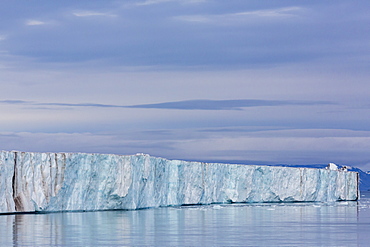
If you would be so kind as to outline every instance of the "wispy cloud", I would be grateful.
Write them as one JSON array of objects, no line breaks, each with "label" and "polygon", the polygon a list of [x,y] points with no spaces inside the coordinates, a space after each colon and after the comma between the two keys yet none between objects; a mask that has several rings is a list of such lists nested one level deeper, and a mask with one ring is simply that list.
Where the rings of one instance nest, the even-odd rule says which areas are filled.
[{"label": "wispy cloud", "polygon": [[32,102],[31,101],[15,100],[0,100],[0,104],[32,104]]},{"label": "wispy cloud", "polygon": [[139,6],[141,6],[152,5],[164,3],[169,2],[175,2],[185,4],[199,3],[206,2],[206,0],[146,0],[144,1],[138,2],[134,5]]},{"label": "wispy cloud", "polygon": [[98,103],[40,103],[27,101],[17,100],[4,100],[0,101],[0,103],[5,104],[20,104],[36,106],[51,106],[74,107],[87,107],[110,108],[130,108],[153,109],[163,109],[186,110],[241,110],[246,107],[278,106],[295,105],[295,106],[314,105],[335,104],[327,101],[305,101],[283,100],[269,100],[247,99],[241,99],[239,100],[191,100],[171,102],[166,102],[153,104],[127,105],[100,104]]},{"label": "wispy cloud", "polygon": [[128,106],[128,107],[133,108],[147,108],[166,109],[189,110],[242,110],[242,108],[247,107],[275,106],[290,105],[313,105],[330,104],[334,104],[326,101],[301,101],[279,100],[269,100],[247,99],[241,99],[239,100],[189,100],[185,101],[169,102],[154,104],[148,104]]},{"label": "wispy cloud", "polygon": [[99,16],[112,17],[116,17],[116,15],[108,13],[103,12],[87,11],[75,11],[77,12],[73,12],[73,15],[77,17],[88,17]]},{"label": "wispy cloud", "polygon": [[90,103],[63,103],[51,102],[47,103],[30,101],[18,100],[0,100],[0,104],[14,105],[18,105],[33,106],[38,107],[35,109],[40,109],[40,106],[45,107],[54,107],[52,106],[59,107],[87,107],[106,108],[127,108],[131,106],[117,105],[108,104]]},{"label": "wispy cloud", "polygon": [[232,14],[224,15],[227,16],[249,16],[268,17],[288,17],[297,16],[298,11],[304,10],[302,9],[304,8],[292,6],[294,7],[279,8],[275,9],[269,9],[253,11],[241,12]]},{"label": "wispy cloud", "polygon": [[32,105],[45,106],[56,106],[73,107],[91,107],[108,108],[126,108],[126,106],[118,105],[103,104],[89,103],[75,103],[77,104],[69,103],[36,103]]},{"label": "wispy cloud", "polygon": [[0,35],[0,41],[7,39],[6,38],[6,36],[4,35]]},{"label": "wispy cloud", "polygon": [[207,162],[213,161],[218,162],[245,163],[254,164],[258,163],[269,164],[322,164],[333,162],[340,164],[363,165],[369,163],[368,151],[370,147],[370,132],[332,129],[295,129],[266,131],[227,133],[210,133],[192,134],[193,129],[176,129],[174,130],[160,130],[149,132],[126,130],[119,133],[91,133],[87,132],[73,133],[60,132],[56,133],[30,132],[0,132],[0,136],[2,143],[2,148],[6,150],[18,150],[50,152],[92,152],[103,153],[134,154],[138,152],[148,153],[155,156],[162,156],[173,159],[200,160]]},{"label": "wispy cloud", "polygon": [[34,26],[47,24],[45,22],[37,20],[27,20],[25,24],[29,26]]},{"label": "wispy cloud", "polygon": [[272,19],[294,17],[298,16],[300,12],[305,10],[301,7],[290,6],[292,7],[279,8],[273,9],[267,9],[252,11],[239,12],[223,14],[209,15],[188,15],[178,16],[174,17],[175,19],[187,22],[218,22],[223,21],[242,20],[244,19],[255,18]]},{"label": "wispy cloud", "polygon": [[173,0],[147,0],[145,1],[136,3],[137,6],[141,6],[150,5],[163,3],[168,2],[173,2]]}]

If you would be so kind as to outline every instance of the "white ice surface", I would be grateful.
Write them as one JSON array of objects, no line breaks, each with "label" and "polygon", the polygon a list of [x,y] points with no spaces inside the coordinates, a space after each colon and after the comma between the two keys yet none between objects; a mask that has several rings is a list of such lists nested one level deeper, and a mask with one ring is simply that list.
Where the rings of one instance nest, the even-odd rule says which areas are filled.
[{"label": "white ice surface", "polygon": [[134,209],[175,205],[238,202],[305,202],[309,201],[322,202],[344,200],[357,200],[358,194],[358,182],[357,173],[337,170],[281,167],[191,162],[158,158],[140,154],[128,156],[100,154],[68,153],[47,153],[13,152],[1,151],[0,156],[0,213],[16,212],[49,211],[99,210],[120,209]]}]

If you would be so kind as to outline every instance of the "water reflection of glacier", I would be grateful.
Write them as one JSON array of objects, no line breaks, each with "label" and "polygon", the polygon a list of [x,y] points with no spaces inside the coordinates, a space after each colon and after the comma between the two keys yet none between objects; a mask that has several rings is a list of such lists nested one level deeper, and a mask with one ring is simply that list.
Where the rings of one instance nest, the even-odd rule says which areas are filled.
[{"label": "water reflection of glacier", "polygon": [[111,211],[76,213],[0,215],[0,246],[6,246],[35,245],[40,246],[44,245],[73,246],[86,246],[107,245],[111,246],[164,245],[208,246],[217,245],[238,246],[283,245],[293,245],[303,244],[309,246],[356,246],[368,243],[370,226],[370,204],[366,193],[359,202],[311,203],[259,204],[229,204],[201,206],[176,207],[131,211]]}]

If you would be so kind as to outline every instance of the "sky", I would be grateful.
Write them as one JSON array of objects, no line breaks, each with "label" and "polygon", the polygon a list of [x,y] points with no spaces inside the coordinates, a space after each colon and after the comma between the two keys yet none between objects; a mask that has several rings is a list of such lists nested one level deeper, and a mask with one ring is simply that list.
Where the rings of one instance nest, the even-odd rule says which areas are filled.
[{"label": "sky", "polygon": [[76,152],[126,154],[146,153],[158,157],[195,161],[252,164],[283,164],[302,165],[335,163],[339,165],[348,165],[370,170],[370,17],[370,2],[342,0],[317,1],[273,0],[268,1],[246,0],[105,0],[56,1],[42,0],[1,0],[0,19],[0,149],[36,152]]}]

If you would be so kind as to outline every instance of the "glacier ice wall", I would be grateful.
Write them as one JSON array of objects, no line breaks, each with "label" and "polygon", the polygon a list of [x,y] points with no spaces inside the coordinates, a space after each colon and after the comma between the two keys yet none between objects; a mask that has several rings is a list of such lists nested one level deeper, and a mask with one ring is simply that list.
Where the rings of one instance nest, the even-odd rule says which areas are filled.
[{"label": "glacier ice wall", "polygon": [[0,156],[0,213],[45,211],[43,212],[60,211],[128,209],[135,209],[174,205],[240,202],[290,202],[354,200],[358,200],[358,176],[356,172],[338,171],[322,169],[279,167],[191,162],[158,158],[147,155],[133,155],[129,156],[101,154],[67,153],[49,153],[13,152],[1,151]]}]

